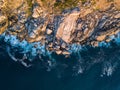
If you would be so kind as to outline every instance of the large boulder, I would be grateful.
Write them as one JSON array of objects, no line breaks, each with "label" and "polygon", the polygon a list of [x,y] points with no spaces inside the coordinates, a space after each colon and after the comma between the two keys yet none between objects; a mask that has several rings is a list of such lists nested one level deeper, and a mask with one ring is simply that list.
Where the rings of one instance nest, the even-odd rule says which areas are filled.
[{"label": "large boulder", "polygon": [[59,40],[60,38],[66,42],[69,43],[70,41],[71,35],[74,31],[76,27],[76,21],[79,16],[80,12],[76,11],[75,11],[71,13],[65,17],[63,21],[60,25],[57,31],[56,36]]}]

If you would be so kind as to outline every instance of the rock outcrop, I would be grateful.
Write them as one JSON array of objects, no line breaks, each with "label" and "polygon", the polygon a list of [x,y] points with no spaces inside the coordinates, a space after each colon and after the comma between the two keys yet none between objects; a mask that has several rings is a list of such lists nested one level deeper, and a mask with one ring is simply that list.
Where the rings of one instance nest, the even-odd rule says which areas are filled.
[{"label": "rock outcrop", "polygon": [[57,31],[56,36],[58,38],[59,40],[59,38],[63,40],[67,43],[71,42],[70,41],[71,35],[75,30],[76,26],[76,20],[78,19],[80,12],[76,11],[74,11],[70,14],[65,16],[63,21],[60,25]]}]

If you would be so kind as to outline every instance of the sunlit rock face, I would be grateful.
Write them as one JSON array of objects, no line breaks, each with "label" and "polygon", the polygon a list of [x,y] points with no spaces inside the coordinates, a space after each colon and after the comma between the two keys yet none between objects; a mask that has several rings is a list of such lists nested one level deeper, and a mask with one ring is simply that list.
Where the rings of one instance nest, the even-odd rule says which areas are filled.
[{"label": "sunlit rock face", "polygon": [[61,23],[57,31],[56,37],[59,38],[60,38],[66,42],[69,43],[70,41],[71,35],[74,31],[76,27],[76,21],[80,13],[81,12],[75,11],[73,11],[73,12],[65,17],[64,16],[64,21]]},{"label": "sunlit rock face", "polygon": [[120,12],[116,10],[115,11],[113,7],[112,9],[109,9],[105,12],[99,11],[101,12],[96,11],[98,12],[94,12],[87,15],[83,18],[79,18],[78,21],[77,28],[75,32],[73,33],[76,33],[72,36],[74,37],[73,40],[74,41],[80,43],[84,42],[88,43],[86,42],[91,43],[93,41],[100,42],[108,39],[110,36],[115,35],[119,32],[120,28],[119,29],[120,24],[120,20],[119,15]]}]

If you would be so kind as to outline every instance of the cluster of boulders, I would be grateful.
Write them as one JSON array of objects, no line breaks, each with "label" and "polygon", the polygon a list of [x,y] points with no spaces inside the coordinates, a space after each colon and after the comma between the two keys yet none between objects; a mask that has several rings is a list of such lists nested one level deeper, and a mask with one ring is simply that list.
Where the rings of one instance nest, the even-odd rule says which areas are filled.
[{"label": "cluster of boulders", "polygon": [[[87,14],[80,13],[83,11],[76,11],[74,8],[70,13],[64,14],[61,17],[61,23],[58,19],[58,22],[60,22],[58,26],[57,31],[56,33],[51,33],[52,37],[49,38],[51,39],[51,38],[55,39],[53,41],[51,40],[49,46],[49,43],[47,44],[51,51],[51,47],[57,54],[66,54],[64,55],[70,54],[69,50],[71,45],[73,44],[84,45],[88,45],[96,47],[100,45],[98,44],[103,41],[105,41],[107,43],[114,39],[116,35],[120,32],[120,11],[116,10],[113,5],[108,10],[104,11],[92,11],[88,10]],[[55,23],[54,23],[55,25],[57,24]]]}]

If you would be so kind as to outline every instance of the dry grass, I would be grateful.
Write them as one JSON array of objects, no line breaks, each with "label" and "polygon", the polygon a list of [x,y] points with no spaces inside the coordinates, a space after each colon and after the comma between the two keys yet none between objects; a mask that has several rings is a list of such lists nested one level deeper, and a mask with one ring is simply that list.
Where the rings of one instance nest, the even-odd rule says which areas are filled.
[{"label": "dry grass", "polygon": [[21,5],[22,5],[23,1],[24,0],[4,0],[3,6],[2,9],[3,9],[7,12],[10,11],[8,12],[12,11],[11,12],[16,9]]},{"label": "dry grass", "polygon": [[120,0],[114,0],[114,4],[116,8],[120,10]]},{"label": "dry grass", "polygon": [[95,0],[94,9],[101,10],[105,10],[110,7],[110,6],[112,2],[108,2],[108,0]]}]

